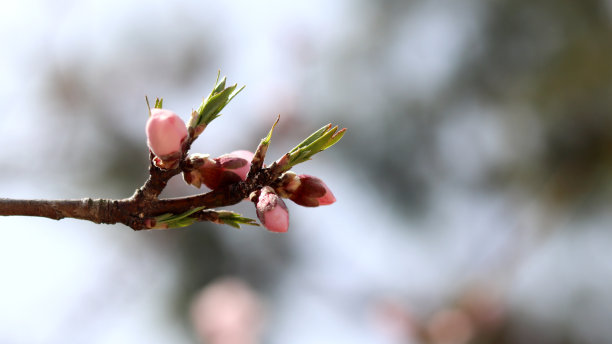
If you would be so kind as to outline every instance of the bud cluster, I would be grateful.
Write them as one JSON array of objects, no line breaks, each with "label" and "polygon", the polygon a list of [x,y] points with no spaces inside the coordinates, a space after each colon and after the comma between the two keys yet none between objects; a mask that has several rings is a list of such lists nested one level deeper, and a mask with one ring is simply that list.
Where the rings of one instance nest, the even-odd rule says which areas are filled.
[{"label": "bud cluster", "polygon": [[[289,224],[289,211],[282,198],[289,199],[300,206],[313,207],[332,204],[336,199],[325,183],[319,178],[303,174],[299,175],[288,170],[293,166],[310,159],[313,155],[330,147],[340,140],[346,130],[328,124],[312,134],[266,169],[267,182],[260,186],[260,177],[251,177],[247,180],[251,168],[260,176],[259,172],[264,166],[264,159],[277,119],[268,134],[260,143],[255,153],[244,150],[239,150],[213,158],[209,155],[196,153],[187,156],[187,151],[195,139],[201,134],[211,121],[220,116],[220,112],[234,96],[242,90],[235,85],[226,87],[226,79],[218,79],[211,93],[193,113],[188,125],[175,113],[162,107],[162,99],[156,100],[155,108],[150,109],[150,115],[146,125],[147,143],[153,156],[152,163],[162,170],[171,170],[167,175],[172,176],[181,172],[186,183],[198,188],[204,185],[213,191],[240,182],[246,182],[249,191],[254,190],[249,197],[255,205],[257,216],[264,227],[273,232],[287,232]],[[237,226],[241,224],[255,224],[253,220],[231,212],[223,211],[216,212],[201,206],[188,208],[184,212],[163,214],[147,220],[146,227],[151,228],[183,227],[202,219]]]},{"label": "bud cluster", "polygon": [[298,175],[290,171],[283,174],[280,180],[280,184],[274,189],[268,186],[262,188],[259,194],[255,193],[251,196],[251,200],[255,203],[257,215],[263,225],[269,230],[275,232],[286,232],[288,229],[288,210],[282,198],[287,198],[299,205],[309,207],[316,207],[322,205],[328,205],[334,203],[336,199],[327,185],[318,178],[307,175]]}]

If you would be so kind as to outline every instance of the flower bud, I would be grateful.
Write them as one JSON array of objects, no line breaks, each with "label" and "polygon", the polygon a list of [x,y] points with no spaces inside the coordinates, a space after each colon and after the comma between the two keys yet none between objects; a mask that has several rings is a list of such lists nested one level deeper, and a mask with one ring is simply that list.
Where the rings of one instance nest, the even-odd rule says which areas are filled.
[{"label": "flower bud", "polygon": [[163,163],[179,159],[181,155],[182,145],[188,134],[185,124],[179,116],[170,110],[154,108],[151,113],[146,125],[147,143],[149,148],[159,159]]},{"label": "flower bud", "polygon": [[214,162],[210,159],[208,154],[202,154],[197,153],[189,155],[185,160],[183,167],[183,178],[187,184],[192,185],[197,188],[201,187],[203,180],[202,174],[200,170],[207,162],[210,164],[214,164]]},{"label": "flower bud", "polygon": [[259,219],[266,229],[273,232],[287,232],[289,224],[289,215],[288,210],[281,197],[277,195],[271,187],[266,186],[261,189],[256,205],[256,212]]},{"label": "flower bud", "polygon": [[246,180],[247,175],[250,169],[252,158],[253,160],[254,153],[246,150],[238,150],[225,155],[223,155],[217,158],[222,166],[227,170],[231,169],[233,173],[237,174],[242,181]]},{"label": "flower bud", "polygon": [[288,198],[297,204],[309,207],[316,207],[322,205],[328,205],[333,203],[337,200],[325,183],[319,178],[308,175],[297,175],[292,172],[287,172],[282,176],[281,183],[277,190],[281,196]]},{"label": "flower bud", "polygon": [[250,162],[254,154],[246,150],[237,151],[212,159],[208,155],[196,154],[191,155],[187,160],[186,166],[187,171],[183,172],[183,177],[186,182],[198,188],[203,184],[213,190],[234,183],[245,180],[250,168]]}]

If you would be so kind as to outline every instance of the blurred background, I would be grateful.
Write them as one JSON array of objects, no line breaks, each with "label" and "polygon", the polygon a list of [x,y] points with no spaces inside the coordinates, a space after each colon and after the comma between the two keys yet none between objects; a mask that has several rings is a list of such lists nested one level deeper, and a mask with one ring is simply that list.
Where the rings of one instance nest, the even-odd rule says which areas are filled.
[{"label": "blurred background", "polygon": [[[231,82],[248,85],[194,145],[192,151],[217,155],[238,149],[254,150],[277,116],[282,115],[267,157],[271,162],[328,121],[349,129],[340,144],[295,169],[319,177],[332,189],[338,201],[331,206],[309,209],[290,204],[290,232],[280,236],[252,226],[241,230],[205,223],[178,230],[134,232],[125,226],[96,225],[85,221],[0,217],[0,343],[203,343],[226,344],[267,343],[612,343],[612,57],[612,0],[517,0],[261,1],[221,1],[29,0],[0,3],[0,198],[121,198],[130,196],[147,178],[147,153],[144,125],[148,114],[144,98],[164,97],[164,105],[185,118],[211,90],[218,70]],[[177,196],[199,192],[175,178],[163,196]],[[247,202],[232,209],[255,218],[253,206]]]}]

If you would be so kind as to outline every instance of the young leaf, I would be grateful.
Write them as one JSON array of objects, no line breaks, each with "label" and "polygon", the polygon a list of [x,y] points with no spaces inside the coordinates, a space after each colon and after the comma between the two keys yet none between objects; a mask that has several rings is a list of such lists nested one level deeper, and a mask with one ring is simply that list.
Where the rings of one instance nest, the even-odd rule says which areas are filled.
[{"label": "young leaf", "polygon": [[229,225],[236,228],[240,228],[241,223],[242,225],[260,226],[254,219],[248,218],[236,213],[229,211],[216,211],[219,218],[219,222],[223,224]]},{"label": "young leaf", "polygon": [[287,171],[293,166],[311,159],[312,156],[332,146],[342,138],[347,128],[344,128],[338,131],[338,126],[333,127],[330,123],[315,132],[308,137],[290,151],[289,152],[289,157],[288,162],[282,167],[282,171]]},{"label": "young leaf", "polygon": [[172,228],[176,228],[185,227],[190,225],[194,223],[196,219],[189,216],[205,208],[204,206],[200,207],[197,207],[180,214],[174,214],[168,213],[160,215],[155,218],[156,223],[156,227]]},{"label": "young leaf", "polygon": [[226,86],[226,77],[224,77],[219,81],[220,72],[219,72],[214,86],[208,97],[204,99],[197,110],[197,114],[189,124],[190,127],[195,129],[198,126],[206,126],[215,119],[220,116],[220,111],[245,87],[243,86],[237,90],[237,84],[227,87]]}]

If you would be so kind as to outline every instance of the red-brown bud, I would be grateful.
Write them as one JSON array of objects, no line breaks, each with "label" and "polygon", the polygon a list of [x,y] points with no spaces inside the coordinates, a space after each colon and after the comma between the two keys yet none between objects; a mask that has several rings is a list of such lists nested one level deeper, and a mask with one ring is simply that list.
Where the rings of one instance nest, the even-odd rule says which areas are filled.
[{"label": "red-brown bud", "polygon": [[331,191],[321,179],[308,175],[297,175],[292,172],[288,172],[283,175],[281,182],[281,185],[277,188],[277,192],[282,196],[290,199],[297,204],[309,207],[316,207],[322,205],[328,205],[333,203],[337,200]]}]

